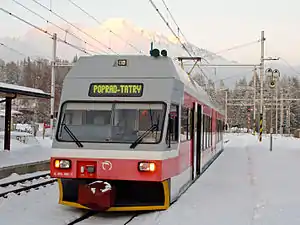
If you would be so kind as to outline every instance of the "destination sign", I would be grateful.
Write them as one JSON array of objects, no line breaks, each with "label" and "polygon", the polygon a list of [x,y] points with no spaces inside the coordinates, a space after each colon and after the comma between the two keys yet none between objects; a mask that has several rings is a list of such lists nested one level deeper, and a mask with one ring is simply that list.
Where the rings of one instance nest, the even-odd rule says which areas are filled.
[{"label": "destination sign", "polygon": [[89,94],[90,97],[141,97],[143,94],[143,84],[141,83],[94,83],[90,85]]}]

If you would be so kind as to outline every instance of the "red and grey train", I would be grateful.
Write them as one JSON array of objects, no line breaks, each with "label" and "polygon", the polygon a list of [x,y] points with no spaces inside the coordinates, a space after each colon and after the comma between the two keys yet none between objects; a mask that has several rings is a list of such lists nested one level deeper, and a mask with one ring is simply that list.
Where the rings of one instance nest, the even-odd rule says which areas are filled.
[{"label": "red and grey train", "polygon": [[51,166],[51,176],[58,179],[60,196],[58,203],[76,207],[102,211],[125,211],[162,210],[166,209],[199,177],[201,173],[223,150],[223,113],[214,106],[206,93],[174,60],[166,56],[100,55],[80,58],[66,76],[63,86],[56,130],[52,145]]}]

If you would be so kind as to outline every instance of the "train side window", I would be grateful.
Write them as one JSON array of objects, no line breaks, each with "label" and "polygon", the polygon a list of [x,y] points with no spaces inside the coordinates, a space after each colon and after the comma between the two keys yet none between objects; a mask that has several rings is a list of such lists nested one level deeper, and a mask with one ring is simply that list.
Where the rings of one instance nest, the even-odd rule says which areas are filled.
[{"label": "train side window", "polygon": [[223,122],[224,121],[220,120],[220,142],[222,139],[222,135],[223,129],[224,127],[223,126]]},{"label": "train side window", "polygon": [[209,132],[210,136],[209,141],[209,146],[212,146],[212,119],[210,116],[209,121],[209,125],[210,127]]},{"label": "train side window", "polygon": [[189,109],[182,106],[181,109],[181,129],[180,140],[183,141],[190,140],[189,127],[189,122],[190,124],[189,117]]},{"label": "train side window", "polygon": [[219,140],[218,141],[222,140],[221,139],[222,125],[221,120],[219,120]]},{"label": "train side window", "polygon": [[216,143],[218,143],[218,138],[219,132],[218,128],[219,129],[218,123],[218,119],[216,119],[216,131],[215,132],[216,136],[215,134],[216,138]]},{"label": "train side window", "polygon": [[212,146],[212,139],[213,135],[212,124],[212,117],[210,117],[210,146]]},{"label": "train side window", "polygon": [[222,121],[218,120],[218,142],[219,142],[221,138],[220,139],[221,135],[221,122]]},{"label": "train side window", "polygon": [[221,122],[218,118],[217,123],[217,142],[221,141],[220,140],[221,128],[220,122]]},{"label": "train side window", "polygon": [[[189,128],[188,137],[189,141],[197,131],[197,116],[195,116],[195,111],[193,109],[189,109]],[[194,116],[194,120],[193,122],[193,118]],[[194,121],[194,125],[193,123]],[[194,134],[193,133],[194,131]]]},{"label": "train side window", "polygon": [[213,127],[212,125],[212,121],[213,121],[211,116],[210,120],[211,132],[210,145],[212,146],[213,130],[212,127]]},{"label": "train side window", "polygon": [[179,116],[178,118],[179,112],[179,106],[174,104],[171,105],[169,116],[168,119],[168,126],[166,138],[166,143],[170,144],[173,143],[177,143],[179,139]]},{"label": "train side window", "polygon": [[207,118],[205,114],[204,119],[204,133],[205,131],[204,136],[204,149],[208,148],[207,147]]},{"label": "train side window", "polygon": [[201,144],[201,149],[204,150],[204,141],[205,127],[205,118],[203,114],[202,115],[202,132],[201,137],[202,135],[201,140],[202,143]]},{"label": "train side window", "polygon": [[218,143],[219,127],[218,124],[219,126],[218,121],[218,119],[216,119],[216,131],[215,132],[216,136],[215,134],[216,139],[216,143]]},{"label": "train side window", "polygon": [[219,120],[219,140],[217,141],[221,141],[221,137],[222,127],[222,122],[223,121]]},{"label": "train side window", "polygon": [[226,130],[228,129],[227,124],[225,124],[225,121],[222,121],[222,131],[221,129],[222,133]]},{"label": "train side window", "polygon": [[207,115],[207,149],[210,145],[209,146],[210,143],[209,142],[210,138],[210,134],[209,129],[210,131],[209,123],[210,125],[209,121],[210,119]]},{"label": "train side window", "polygon": [[208,133],[207,142],[207,147],[210,147],[210,117],[207,117],[207,135]]},{"label": "train side window", "polygon": [[220,120],[220,140],[222,140],[222,136],[224,131],[224,124],[222,120]]},{"label": "train side window", "polygon": [[204,130],[203,135],[203,149],[205,150],[207,147],[207,116],[205,115],[203,115],[203,132]]}]

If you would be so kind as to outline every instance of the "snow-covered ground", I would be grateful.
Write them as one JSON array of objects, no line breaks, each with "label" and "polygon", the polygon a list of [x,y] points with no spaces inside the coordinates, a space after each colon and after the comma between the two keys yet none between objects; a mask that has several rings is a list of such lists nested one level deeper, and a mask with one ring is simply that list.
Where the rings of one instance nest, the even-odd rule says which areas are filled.
[{"label": "snow-covered ground", "polygon": [[38,172],[29,173],[20,175],[16,173],[14,173],[7,177],[0,179],[0,185],[7,182],[10,182],[18,180],[27,178],[40,175],[47,173],[47,172],[50,173],[50,171],[36,171]]},{"label": "snow-covered ground", "polygon": [[[225,151],[208,169],[195,184],[191,186],[185,194],[166,211],[146,213],[135,218],[129,225],[179,224],[229,225],[300,225],[300,197],[298,193],[300,189],[300,183],[297,179],[299,169],[300,149],[296,149],[300,144],[300,139],[288,138],[275,138],[274,143],[274,149],[271,153],[268,148],[269,141],[266,136],[260,144],[256,137],[249,134],[226,134],[225,139],[231,139],[225,146]],[[19,196],[11,196],[7,199],[0,199],[0,224],[45,225],[64,224],[77,218],[85,211],[58,205],[58,192],[57,183],[38,190],[34,190]],[[105,216],[101,215],[93,216],[77,224],[123,224],[132,214],[127,215],[111,214]]]},{"label": "snow-covered ground", "polygon": [[58,205],[58,188],[56,184],[52,185],[49,185],[45,187],[38,190],[34,190],[27,193],[23,193],[22,192],[20,196],[12,194],[11,193],[7,199],[0,198],[0,225],[8,225],[12,224],[17,225],[61,225],[66,224],[71,221],[79,217],[85,212],[85,211],[67,207],[66,206]]},{"label": "snow-covered ground", "polygon": [[[11,137],[11,151],[3,151],[4,140],[3,138],[4,134],[0,132],[0,168],[9,166],[22,164],[35,162],[47,160],[50,158],[52,141],[49,137],[45,137],[45,140],[41,137],[35,137],[31,134],[23,132],[19,132],[13,131]],[[24,142],[20,141],[20,136],[23,141]]]},{"label": "snow-covered ground", "polygon": [[258,142],[257,137],[249,134],[237,135],[229,134],[225,136],[230,139],[226,147],[225,151],[192,187],[166,212],[158,212],[150,213],[140,216],[133,220],[132,225],[168,224],[177,225],[187,224],[224,225],[300,225],[300,195],[298,194],[300,189],[300,183],[298,179],[300,152],[300,140],[291,138],[277,138],[274,142],[274,149],[271,153],[268,148],[269,138],[264,138],[262,144]]}]

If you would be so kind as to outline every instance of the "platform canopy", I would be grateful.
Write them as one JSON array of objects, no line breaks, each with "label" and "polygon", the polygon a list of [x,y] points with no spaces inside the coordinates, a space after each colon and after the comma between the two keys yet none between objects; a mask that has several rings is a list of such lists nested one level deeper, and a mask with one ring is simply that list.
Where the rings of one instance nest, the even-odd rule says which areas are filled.
[{"label": "platform canopy", "polygon": [[4,149],[6,150],[10,150],[11,125],[12,103],[12,99],[20,97],[24,97],[43,98],[50,99],[51,95],[39,89],[32,88],[16,85],[0,82],[0,98],[2,98],[1,102],[5,102],[5,122],[4,143]]},{"label": "platform canopy", "polygon": [[20,97],[26,97],[45,98],[51,98],[51,95],[39,89],[31,88],[17,85],[0,82],[0,98],[13,97],[11,98]]}]

